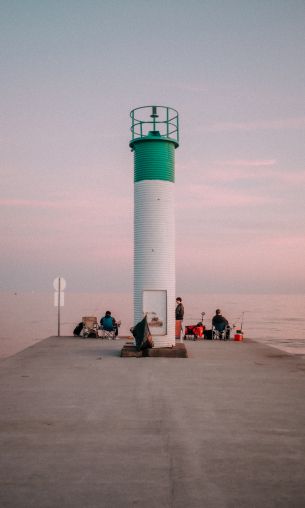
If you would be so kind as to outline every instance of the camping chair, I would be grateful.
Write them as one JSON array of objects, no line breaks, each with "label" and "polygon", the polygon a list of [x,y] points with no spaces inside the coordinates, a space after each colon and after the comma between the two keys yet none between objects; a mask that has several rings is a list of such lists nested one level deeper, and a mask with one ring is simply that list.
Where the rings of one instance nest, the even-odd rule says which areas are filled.
[{"label": "camping chair", "polygon": [[226,323],[218,323],[217,326],[213,326],[212,329],[212,339],[215,340],[230,340],[230,326],[225,324]]},{"label": "camping chair", "polygon": [[103,339],[113,340],[118,339],[118,329],[121,325],[121,321],[117,321],[114,325],[113,329],[111,330],[107,330],[103,328],[102,324],[101,323],[99,329],[100,333],[100,337]]},{"label": "camping chair", "polygon": [[98,338],[98,325],[97,318],[92,316],[86,316],[82,318],[83,326],[83,337],[86,338],[91,336],[92,337]]},{"label": "camping chair", "polygon": [[115,329],[111,330],[112,331],[106,330],[104,329],[101,324],[100,328],[100,332],[102,340],[103,339],[114,340],[116,338],[115,335]]}]

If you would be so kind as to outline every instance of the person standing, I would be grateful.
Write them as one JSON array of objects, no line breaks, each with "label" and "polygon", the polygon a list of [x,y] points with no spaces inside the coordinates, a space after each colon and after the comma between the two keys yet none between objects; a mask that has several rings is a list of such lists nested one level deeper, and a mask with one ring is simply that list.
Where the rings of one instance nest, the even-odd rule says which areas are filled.
[{"label": "person standing", "polygon": [[181,340],[182,323],[184,315],[184,306],[183,306],[181,297],[177,297],[176,300],[175,319],[176,319],[175,336],[176,340]]}]

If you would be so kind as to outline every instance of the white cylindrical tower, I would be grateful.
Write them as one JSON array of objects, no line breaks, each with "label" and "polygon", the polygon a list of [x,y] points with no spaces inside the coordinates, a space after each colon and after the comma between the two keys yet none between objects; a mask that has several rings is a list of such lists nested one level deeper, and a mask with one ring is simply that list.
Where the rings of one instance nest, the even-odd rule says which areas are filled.
[{"label": "white cylindrical tower", "polygon": [[134,152],[134,325],[146,315],[154,343],[154,347],[170,347],[175,345],[175,228],[174,212],[175,150],[179,145],[178,132],[178,113],[171,108],[160,106],[147,106],[131,111],[132,125],[132,138],[130,146]]}]

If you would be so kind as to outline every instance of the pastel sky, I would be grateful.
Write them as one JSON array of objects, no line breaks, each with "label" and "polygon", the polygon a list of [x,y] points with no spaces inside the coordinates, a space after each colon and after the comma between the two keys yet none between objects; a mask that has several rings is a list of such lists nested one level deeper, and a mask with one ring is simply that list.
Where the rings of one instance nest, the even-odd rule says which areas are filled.
[{"label": "pastel sky", "polygon": [[0,0],[1,116],[1,186],[0,203],[1,251],[0,290],[50,290],[54,276],[63,275],[70,291],[132,291],[133,223],[133,156],[129,149],[130,109],[148,104],[167,105],[179,110],[181,146],[176,150],[176,240],[177,292],[232,292],[301,293],[305,291],[305,86],[305,1],[299,0]]}]

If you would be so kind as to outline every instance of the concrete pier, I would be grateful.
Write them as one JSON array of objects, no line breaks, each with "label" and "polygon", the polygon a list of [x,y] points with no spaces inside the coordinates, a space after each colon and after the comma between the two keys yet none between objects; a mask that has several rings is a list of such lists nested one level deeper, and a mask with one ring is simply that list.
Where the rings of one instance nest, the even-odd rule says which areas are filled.
[{"label": "concrete pier", "polygon": [[305,468],[305,363],[303,359],[254,342],[231,342],[207,341],[186,343],[189,359],[169,358],[119,358],[123,341],[106,341],[65,337],[51,337],[10,358],[0,361],[0,504],[1,508],[109,508],[133,507],[150,508],[185,508],[288,507],[301,508],[305,506],[304,472]]}]

